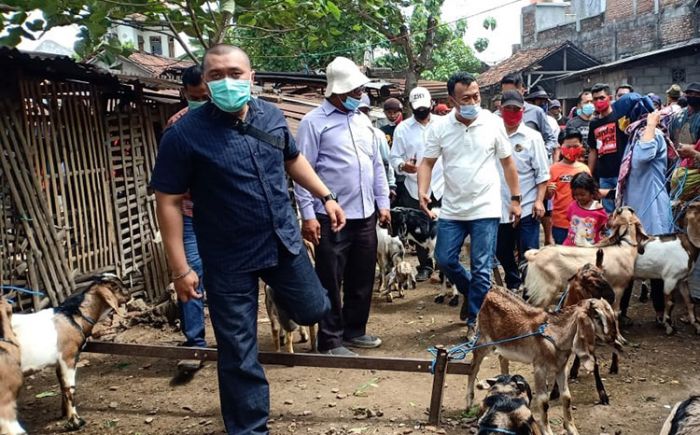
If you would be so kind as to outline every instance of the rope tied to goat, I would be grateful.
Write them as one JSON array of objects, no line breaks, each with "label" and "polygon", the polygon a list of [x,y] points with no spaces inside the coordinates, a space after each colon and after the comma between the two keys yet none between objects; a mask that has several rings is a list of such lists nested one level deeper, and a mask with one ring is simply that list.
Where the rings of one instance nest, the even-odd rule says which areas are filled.
[{"label": "rope tied to goat", "polygon": [[17,292],[35,296],[42,296],[46,295],[43,292],[26,288],[25,287],[21,287],[9,285],[0,285],[0,289],[4,290],[15,291]]},{"label": "rope tied to goat", "polygon": [[[479,334],[477,333],[472,340],[455,346],[447,350],[448,360],[457,361],[464,360],[468,354],[475,350],[480,348],[494,346],[511,342],[534,336],[541,336],[549,341],[556,346],[553,338],[545,333],[548,323],[544,322],[538,327],[536,331],[486,343],[476,344],[479,338]],[[427,349],[427,351],[435,357],[432,362],[430,372],[434,375],[437,358],[437,350],[434,346]]]}]

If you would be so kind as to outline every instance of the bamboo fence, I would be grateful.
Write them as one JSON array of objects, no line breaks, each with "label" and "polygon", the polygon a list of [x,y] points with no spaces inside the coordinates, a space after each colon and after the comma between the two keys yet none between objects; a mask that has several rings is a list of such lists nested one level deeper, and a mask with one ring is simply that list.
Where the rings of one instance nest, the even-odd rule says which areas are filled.
[{"label": "bamboo fence", "polygon": [[2,284],[41,290],[45,296],[15,295],[15,302],[20,310],[38,309],[59,303],[87,282],[92,275],[108,271],[116,273],[125,280],[136,294],[142,293],[149,299],[157,298],[168,284],[168,273],[155,215],[154,195],[147,187],[157,150],[157,138],[172,110],[171,105],[148,100],[136,89],[104,89],[91,84],[20,76],[18,82],[20,100],[0,96],[0,254],[0,280]]}]

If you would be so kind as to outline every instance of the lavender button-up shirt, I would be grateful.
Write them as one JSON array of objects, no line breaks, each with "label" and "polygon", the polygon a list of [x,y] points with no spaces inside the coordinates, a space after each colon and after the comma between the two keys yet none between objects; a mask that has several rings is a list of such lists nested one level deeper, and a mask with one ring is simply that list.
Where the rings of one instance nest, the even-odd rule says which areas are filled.
[{"label": "lavender button-up shirt", "polygon": [[[337,194],[339,203],[345,212],[347,219],[362,219],[370,217],[375,211],[375,203],[381,209],[389,209],[389,189],[379,148],[369,120],[366,116],[358,112],[345,113],[339,110],[325,99],[323,104],[306,115],[301,121],[297,134],[297,147],[306,158],[327,187]],[[322,203],[301,186],[295,185],[295,191],[303,220],[315,219],[317,214],[326,214]]]}]

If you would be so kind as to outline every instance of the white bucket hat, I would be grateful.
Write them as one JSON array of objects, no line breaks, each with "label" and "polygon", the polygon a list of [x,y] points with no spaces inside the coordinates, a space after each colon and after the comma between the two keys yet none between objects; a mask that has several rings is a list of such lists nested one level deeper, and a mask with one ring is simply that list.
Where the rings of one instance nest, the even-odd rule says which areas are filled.
[{"label": "white bucket hat", "polygon": [[326,99],[333,94],[344,94],[364,85],[370,81],[360,70],[358,66],[350,59],[343,57],[337,57],[326,67],[326,72],[327,84],[325,92]]},{"label": "white bucket hat", "polygon": [[409,102],[414,110],[420,108],[430,108],[432,105],[432,101],[430,93],[426,88],[422,87],[415,87],[410,93],[409,98]]}]

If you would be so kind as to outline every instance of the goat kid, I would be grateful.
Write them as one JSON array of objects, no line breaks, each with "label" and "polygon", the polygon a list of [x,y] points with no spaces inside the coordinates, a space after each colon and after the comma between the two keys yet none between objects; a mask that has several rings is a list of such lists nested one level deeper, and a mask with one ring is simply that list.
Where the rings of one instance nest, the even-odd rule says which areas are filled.
[{"label": "goat kid", "polygon": [[118,309],[130,299],[129,291],[116,275],[106,273],[101,275],[84,291],[72,295],[56,308],[48,308],[32,314],[15,314],[12,318],[12,326],[16,334],[21,353],[21,367],[24,374],[35,372],[49,366],[55,366],[61,390],[63,416],[67,418],[65,426],[69,430],[77,430],[86,423],[78,414],[74,403],[76,368],[80,353],[86,341],[91,335],[95,324]]},{"label": "goat kid", "polygon": [[416,277],[417,271],[409,262],[402,260],[392,268],[387,277],[387,288],[379,295],[386,297],[388,302],[392,302],[393,299],[392,292],[397,292],[399,297],[403,298],[403,290],[408,290],[409,284],[413,290],[417,288]]},{"label": "goat kid", "polygon": [[525,379],[520,375],[501,374],[495,378],[490,378],[477,385],[477,389],[487,390],[486,396],[481,402],[478,422],[480,435],[484,435],[496,433],[509,433],[521,435],[541,434],[529,407],[532,399],[531,388]]},{"label": "goat kid", "polygon": [[584,300],[559,312],[550,314],[540,308],[531,306],[505,288],[495,287],[488,292],[477,318],[478,345],[528,334],[536,331],[545,323],[544,335],[535,335],[496,345],[479,348],[473,351],[472,369],[468,382],[467,409],[471,408],[474,398],[474,384],[483,358],[494,350],[498,351],[502,374],[508,374],[508,359],[534,365],[535,393],[533,403],[539,418],[537,422],[542,433],[546,435],[552,435],[548,417],[549,395],[547,380],[555,379],[561,390],[562,403],[564,410],[564,427],[570,435],[578,434],[571,411],[571,399],[566,370],[568,360],[572,354],[578,355],[587,371],[593,371],[595,363],[595,341],[597,337],[605,343],[616,344],[618,332],[615,326],[615,314],[607,301],[599,299]]},{"label": "goat kid", "polygon": [[659,435],[695,435],[700,433],[700,396],[694,395],[683,401],[676,403],[663,425]]},{"label": "goat kid", "polygon": [[[311,350],[316,351],[316,328],[314,324],[309,327],[299,325],[291,319],[285,311],[280,309],[275,301],[274,290],[269,286],[265,284],[265,305],[268,317],[270,321],[272,336],[276,352],[280,352],[283,343],[285,348],[288,353],[294,353],[293,342],[294,332],[298,330],[300,334],[302,344],[311,340]],[[312,265],[315,265],[315,248],[313,244],[305,240],[303,242]]]},{"label": "goat kid", "polygon": [[679,292],[686,306],[688,319],[691,324],[695,329],[696,334],[700,334],[700,323],[696,321],[694,306],[689,291],[688,278],[693,269],[700,250],[700,237],[696,237],[700,232],[700,202],[695,202],[688,206],[685,217],[685,227],[688,235],[681,233],[654,237],[639,246],[637,258],[635,264],[634,277],[640,279],[662,279],[664,284],[665,306],[663,320],[666,334],[670,335],[674,333],[674,329],[671,314],[674,304],[673,295],[674,289]]},{"label": "goat kid", "polygon": [[26,433],[17,420],[17,408],[16,403],[18,394],[23,382],[23,376],[20,365],[20,349],[15,335],[11,325],[12,307],[4,298],[0,298],[0,435],[17,435]]},{"label": "goat kid", "polygon": [[[544,308],[554,303],[558,295],[566,288],[567,278],[576,274],[579,269],[588,263],[595,264],[598,247],[579,247],[555,245],[536,250],[529,250],[525,254],[528,263],[524,285],[529,304]],[[619,313],[621,300],[625,290],[634,277],[635,261],[638,253],[637,248],[641,243],[649,238],[644,231],[640,221],[631,207],[621,207],[614,212],[609,221],[612,231],[612,236],[600,242],[598,246],[602,247],[606,261],[605,277],[615,293],[614,310]]]},{"label": "goat kid", "polygon": [[379,278],[380,280],[378,290],[381,296],[386,296],[387,292],[390,292],[388,285],[388,276],[394,267],[404,260],[405,254],[405,248],[399,236],[391,236],[387,228],[383,228],[377,225],[376,229],[378,242],[377,249],[377,263],[379,267]]}]

